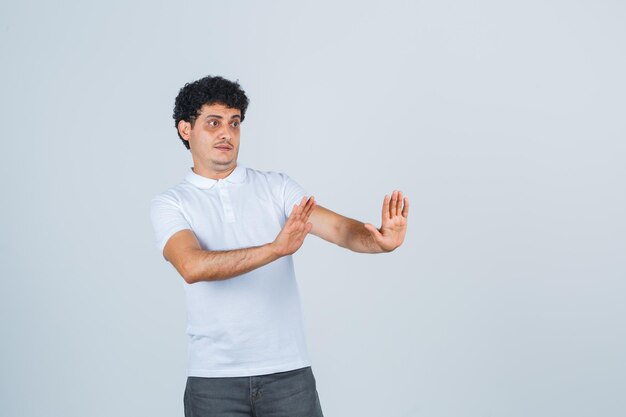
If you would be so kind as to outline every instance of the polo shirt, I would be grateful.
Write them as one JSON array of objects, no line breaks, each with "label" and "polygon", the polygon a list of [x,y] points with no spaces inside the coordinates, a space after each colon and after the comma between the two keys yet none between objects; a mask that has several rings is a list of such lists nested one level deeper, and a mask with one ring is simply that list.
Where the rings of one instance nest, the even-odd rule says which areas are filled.
[{"label": "polo shirt", "polygon": [[[226,377],[249,376],[281,372],[310,366],[304,331],[304,323],[292,256],[285,256],[259,268],[229,279],[188,284],[182,279],[186,296],[188,348],[187,375],[203,377]],[[230,250],[262,245],[273,241],[281,230],[292,209],[306,194],[304,189],[284,173],[259,171],[238,165],[227,178],[216,180],[200,176],[189,169],[183,181],[152,199],[150,212],[158,249],[163,253],[166,242],[176,232],[186,229],[193,230],[203,250]]]}]

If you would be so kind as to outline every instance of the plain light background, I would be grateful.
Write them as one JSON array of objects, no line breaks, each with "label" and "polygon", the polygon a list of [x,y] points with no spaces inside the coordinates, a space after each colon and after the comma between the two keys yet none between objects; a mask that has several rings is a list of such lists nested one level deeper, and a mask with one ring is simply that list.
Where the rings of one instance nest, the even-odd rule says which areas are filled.
[{"label": "plain light background", "polygon": [[181,180],[192,161],[176,134],[171,116],[175,96],[184,84],[209,74],[238,79],[251,100],[241,137],[240,162],[253,168],[287,172],[325,206],[347,216],[379,224],[383,196],[399,188],[412,200],[406,244],[390,255],[355,254],[310,236],[295,257],[314,371],[325,416],[489,417],[620,416],[626,415],[626,163],[626,7],[619,1],[457,1],[375,2],[78,2],[3,2],[0,6],[1,85],[0,118],[2,129],[0,176],[2,196],[0,242],[0,414],[4,416],[181,416],[186,356],[185,316],[182,280],[156,250],[149,218],[149,199]]}]

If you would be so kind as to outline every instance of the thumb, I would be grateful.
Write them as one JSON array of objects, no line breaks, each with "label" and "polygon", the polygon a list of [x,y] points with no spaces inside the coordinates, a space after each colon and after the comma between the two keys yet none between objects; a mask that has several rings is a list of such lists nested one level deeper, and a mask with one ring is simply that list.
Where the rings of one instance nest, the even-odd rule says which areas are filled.
[{"label": "thumb", "polygon": [[369,223],[365,223],[364,226],[373,236],[373,237],[377,239],[381,237],[383,237],[382,236],[378,229],[373,225]]}]

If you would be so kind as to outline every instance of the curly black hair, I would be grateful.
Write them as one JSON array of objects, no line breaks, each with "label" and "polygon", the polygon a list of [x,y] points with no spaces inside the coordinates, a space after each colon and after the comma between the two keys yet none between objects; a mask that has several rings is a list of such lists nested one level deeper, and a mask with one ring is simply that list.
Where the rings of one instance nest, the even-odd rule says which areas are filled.
[{"label": "curly black hair", "polygon": [[241,88],[237,81],[234,82],[219,76],[207,76],[194,82],[185,84],[180,90],[175,100],[173,116],[178,135],[181,140],[187,149],[190,149],[189,142],[183,139],[178,131],[178,123],[183,120],[191,123],[192,127],[204,104],[210,105],[215,104],[222,104],[230,108],[237,109],[241,111],[241,121],[244,120],[247,107],[249,103],[249,99]]}]

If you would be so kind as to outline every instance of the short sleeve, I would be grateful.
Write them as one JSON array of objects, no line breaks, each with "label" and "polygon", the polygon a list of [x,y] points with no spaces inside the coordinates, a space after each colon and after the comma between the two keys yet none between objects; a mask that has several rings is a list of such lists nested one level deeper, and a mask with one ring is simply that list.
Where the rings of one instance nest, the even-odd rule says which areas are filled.
[{"label": "short sleeve", "polygon": [[283,197],[285,217],[289,217],[294,206],[295,205],[300,203],[303,197],[308,195],[306,191],[295,181],[285,174],[281,174],[283,178]]},{"label": "short sleeve", "polygon": [[184,216],[179,203],[174,197],[166,194],[162,194],[152,199],[150,209],[150,216],[155,235],[157,248],[161,251],[162,256],[165,258],[163,254],[163,250],[167,242],[172,235],[181,230],[192,228]]}]

